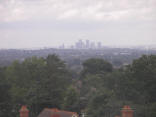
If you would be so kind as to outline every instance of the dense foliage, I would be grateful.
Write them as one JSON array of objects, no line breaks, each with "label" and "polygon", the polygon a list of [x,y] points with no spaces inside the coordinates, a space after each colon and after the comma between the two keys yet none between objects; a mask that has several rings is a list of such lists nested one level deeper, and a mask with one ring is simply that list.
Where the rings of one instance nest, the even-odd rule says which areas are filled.
[{"label": "dense foliage", "polygon": [[28,58],[21,62],[16,60],[9,67],[0,67],[0,93],[1,91],[0,100],[0,116],[11,117],[18,117],[19,113],[19,108],[23,105],[27,105],[31,113],[30,114],[31,117],[35,117],[46,107],[52,108],[55,107],[66,110],[78,112],[78,113],[85,112],[88,116],[93,117],[108,115],[111,117],[120,113],[120,110],[123,105],[130,105],[134,109],[136,117],[155,117],[156,115],[156,55],[144,55],[140,58],[133,61],[132,64],[115,69],[110,63],[102,59],[94,58],[89,59],[84,62],[82,71],[80,73],[72,71],[66,67],[66,64],[55,55],[49,55],[45,58],[39,57],[34,57]]}]

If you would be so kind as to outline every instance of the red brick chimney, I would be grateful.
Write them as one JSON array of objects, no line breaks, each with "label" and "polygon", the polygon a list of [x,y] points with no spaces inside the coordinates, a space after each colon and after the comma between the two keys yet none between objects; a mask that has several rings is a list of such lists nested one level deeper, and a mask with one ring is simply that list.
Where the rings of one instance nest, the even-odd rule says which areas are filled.
[{"label": "red brick chimney", "polygon": [[133,111],[130,107],[130,106],[125,105],[122,109],[121,114],[122,112],[122,116],[120,117],[133,117]]},{"label": "red brick chimney", "polygon": [[20,117],[29,117],[29,109],[28,111],[27,106],[22,106],[19,112],[20,112]]}]

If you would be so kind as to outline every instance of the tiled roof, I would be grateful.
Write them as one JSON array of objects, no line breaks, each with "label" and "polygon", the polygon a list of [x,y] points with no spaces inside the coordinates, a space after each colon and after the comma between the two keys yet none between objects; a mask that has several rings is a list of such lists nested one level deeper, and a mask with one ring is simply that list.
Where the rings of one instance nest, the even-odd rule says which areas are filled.
[{"label": "tiled roof", "polygon": [[55,108],[51,109],[47,108],[45,108],[39,115],[38,117],[71,117],[75,116],[73,117],[77,116],[78,117],[78,114],[74,112],[65,111],[59,110]]}]

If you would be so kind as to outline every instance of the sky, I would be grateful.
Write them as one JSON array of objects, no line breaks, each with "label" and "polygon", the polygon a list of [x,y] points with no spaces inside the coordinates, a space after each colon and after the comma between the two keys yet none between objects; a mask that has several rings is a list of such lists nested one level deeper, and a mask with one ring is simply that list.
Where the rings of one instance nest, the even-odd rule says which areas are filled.
[{"label": "sky", "polygon": [[108,46],[129,46],[152,45],[156,45],[156,0],[0,0],[0,48],[30,48],[51,47],[55,47],[63,44],[63,43],[67,46],[74,44],[79,39],[85,40],[89,40],[97,42],[100,41],[103,45]]}]

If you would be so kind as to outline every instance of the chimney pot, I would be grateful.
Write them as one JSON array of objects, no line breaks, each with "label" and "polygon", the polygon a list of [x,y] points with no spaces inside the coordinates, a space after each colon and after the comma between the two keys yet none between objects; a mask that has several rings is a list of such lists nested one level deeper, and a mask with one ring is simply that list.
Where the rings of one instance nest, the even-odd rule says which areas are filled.
[{"label": "chimney pot", "polygon": [[29,117],[29,109],[28,111],[27,106],[23,105],[25,106],[22,106],[19,112],[20,112],[20,117]]}]

